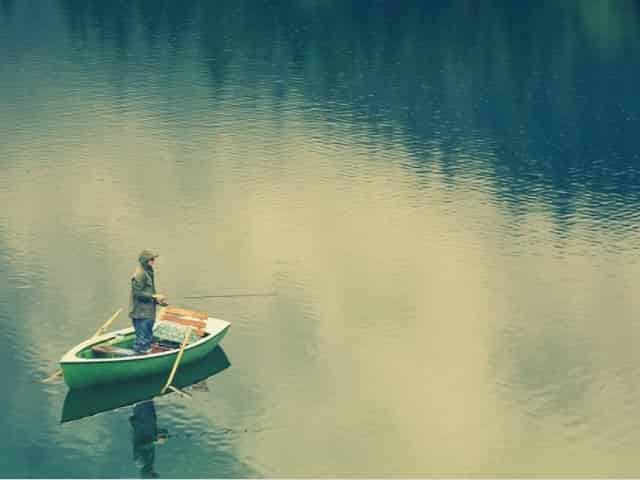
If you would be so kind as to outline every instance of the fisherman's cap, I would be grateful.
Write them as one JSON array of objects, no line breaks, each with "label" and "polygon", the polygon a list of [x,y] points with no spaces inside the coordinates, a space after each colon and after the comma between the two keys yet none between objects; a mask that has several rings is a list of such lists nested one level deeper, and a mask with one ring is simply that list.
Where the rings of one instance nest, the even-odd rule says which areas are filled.
[{"label": "fisherman's cap", "polygon": [[144,249],[140,254],[139,257],[140,259],[144,259],[147,261],[159,257],[158,253],[148,249]]}]

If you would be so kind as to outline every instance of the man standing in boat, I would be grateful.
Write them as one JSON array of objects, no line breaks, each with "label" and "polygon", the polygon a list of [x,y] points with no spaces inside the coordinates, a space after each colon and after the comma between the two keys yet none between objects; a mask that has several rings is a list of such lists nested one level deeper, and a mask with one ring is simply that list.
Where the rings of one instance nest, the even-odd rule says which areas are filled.
[{"label": "man standing in boat", "polygon": [[164,295],[156,293],[155,284],[155,276],[154,267],[158,254],[148,250],[143,250],[139,256],[139,263],[136,268],[131,277],[131,285],[130,306],[129,315],[132,321],[136,334],[136,339],[133,346],[133,350],[139,353],[149,353],[153,337],[153,327],[156,316],[156,305],[166,303]]}]

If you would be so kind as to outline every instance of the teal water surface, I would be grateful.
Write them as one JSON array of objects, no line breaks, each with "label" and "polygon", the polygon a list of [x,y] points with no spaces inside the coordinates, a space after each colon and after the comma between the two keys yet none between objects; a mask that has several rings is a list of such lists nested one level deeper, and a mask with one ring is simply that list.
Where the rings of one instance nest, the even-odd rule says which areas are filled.
[{"label": "teal water surface", "polygon": [[[633,0],[506,1],[334,0],[2,0],[0,6],[0,370],[6,388],[0,398],[0,477],[387,477],[640,476],[640,330],[638,221],[640,214],[640,3]],[[118,392],[69,399],[63,383],[41,384],[64,352],[93,333],[128,297],[128,278],[143,247],[159,250],[158,284],[173,304],[203,310],[233,323],[222,345],[227,362],[186,399],[172,394],[141,403]],[[186,300],[185,296],[275,292],[276,296]],[[102,412],[61,422],[85,403]],[[128,325],[123,314],[113,328]]]}]

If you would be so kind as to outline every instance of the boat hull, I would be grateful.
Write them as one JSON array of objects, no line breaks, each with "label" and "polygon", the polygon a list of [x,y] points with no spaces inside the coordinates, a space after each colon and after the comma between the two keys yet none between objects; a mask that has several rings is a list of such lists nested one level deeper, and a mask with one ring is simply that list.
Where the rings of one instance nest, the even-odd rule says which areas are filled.
[{"label": "boat hull", "polygon": [[[118,358],[92,359],[88,360],[79,358],[76,354],[79,349],[106,341],[115,336],[128,333],[133,329],[126,329],[97,339],[90,344],[85,343],[67,353],[62,359],[60,363],[65,383],[72,389],[78,389],[96,385],[109,384],[124,382],[170,371],[176,359],[178,353],[177,349],[166,353]],[[219,343],[228,331],[229,324],[224,322],[208,336],[185,349],[180,364],[185,365],[195,362],[209,354]]]},{"label": "boat hull", "polygon": [[[64,401],[61,418],[61,423],[77,420],[93,415],[142,402],[164,394],[161,390],[167,379],[166,373],[114,384],[96,385],[92,387],[68,390]],[[205,380],[209,381],[211,377],[217,375],[230,367],[230,363],[225,353],[219,345],[213,351],[198,361],[179,368],[173,382],[174,386],[181,389]],[[170,390],[165,394],[171,394]]]}]

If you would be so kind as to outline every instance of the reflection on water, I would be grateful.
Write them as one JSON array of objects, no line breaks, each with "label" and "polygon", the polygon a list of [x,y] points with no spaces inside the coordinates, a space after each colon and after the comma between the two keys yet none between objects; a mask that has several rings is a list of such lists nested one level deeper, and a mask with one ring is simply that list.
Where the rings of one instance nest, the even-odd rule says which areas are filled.
[{"label": "reflection on water", "polygon": [[[182,442],[167,442],[153,464],[165,476],[635,476],[640,469],[636,448],[640,441],[637,336],[635,283],[640,270],[636,237],[640,199],[640,98],[636,93],[639,68],[640,5],[634,0],[551,2],[484,0],[370,2],[362,0],[130,1],[125,4],[92,0],[5,2],[0,5],[0,169],[0,324],[7,347],[0,352],[0,372],[17,383],[0,401],[0,428],[7,433],[0,473],[18,476],[131,476],[131,469],[114,460],[131,454],[122,443],[131,426],[112,404],[129,407],[148,398],[111,393],[86,401],[70,395],[64,401],[63,420],[111,412],[57,427],[64,387],[35,385],[30,379],[46,376],[63,351],[89,335],[117,306],[126,304],[128,273],[138,251],[149,246],[162,252],[158,280],[172,300],[194,295],[278,291],[275,297],[184,302],[234,323],[224,345],[235,366],[187,403],[167,395],[154,400],[161,426],[174,433],[210,433],[189,448]],[[219,435],[220,425],[243,434]]]},{"label": "reflection on water", "polygon": [[[120,384],[106,385],[68,391],[63,404],[61,420],[66,429],[73,429],[77,421],[76,431],[86,431],[99,426],[104,415],[109,414],[109,425],[127,420],[130,426],[131,446],[135,468],[141,478],[155,478],[159,476],[157,467],[159,463],[156,453],[156,446],[163,445],[171,438],[174,443],[188,445],[195,442],[206,445],[208,454],[217,455],[222,458],[208,460],[212,477],[217,475],[220,460],[224,458],[223,450],[214,452],[227,441],[222,436],[236,430],[223,426],[206,426],[202,428],[198,417],[187,412],[186,425],[180,420],[181,414],[176,414],[173,400],[177,395],[160,393],[166,381],[166,374]],[[221,347],[217,347],[200,361],[179,368],[173,383],[184,391],[190,391],[194,397],[184,401],[184,407],[197,409],[197,404],[215,405],[215,399],[207,394],[216,391],[216,382],[212,378],[231,366]],[[122,442],[120,428],[116,428],[113,438],[105,438],[102,434],[88,446],[96,450],[106,441]],[[238,476],[255,476],[250,469],[230,468],[222,462],[224,472]],[[181,463],[166,468],[170,476],[191,476]],[[189,451],[190,458],[198,457],[199,447],[193,446]],[[169,458],[176,447],[167,447]],[[121,460],[114,456],[113,461],[122,464]]]},{"label": "reflection on water", "polygon": [[158,429],[155,405],[154,400],[148,400],[137,404],[133,407],[130,419],[132,430],[133,457],[138,468],[141,478],[157,478],[158,476],[154,468],[155,452],[156,444],[162,444],[167,439],[167,429]]}]

